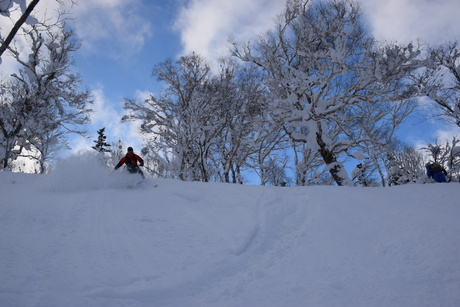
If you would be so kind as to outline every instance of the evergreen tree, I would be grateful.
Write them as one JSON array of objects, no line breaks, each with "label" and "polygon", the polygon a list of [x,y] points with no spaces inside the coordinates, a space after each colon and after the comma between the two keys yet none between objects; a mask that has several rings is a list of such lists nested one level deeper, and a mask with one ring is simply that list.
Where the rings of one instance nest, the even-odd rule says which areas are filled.
[{"label": "evergreen tree", "polygon": [[98,131],[98,139],[95,141],[96,145],[92,147],[92,148],[101,153],[106,152],[110,152],[111,150],[105,147],[110,147],[111,145],[106,142],[106,137],[104,133],[105,129],[105,127],[99,130]]}]

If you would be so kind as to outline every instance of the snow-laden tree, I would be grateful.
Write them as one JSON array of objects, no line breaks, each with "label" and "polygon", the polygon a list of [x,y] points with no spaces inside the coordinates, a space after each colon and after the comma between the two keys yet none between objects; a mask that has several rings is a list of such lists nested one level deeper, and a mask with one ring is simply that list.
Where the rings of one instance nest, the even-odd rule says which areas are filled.
[{"label": "snow-laden tree", "polygon": [[[10,19],[14,23],[11,28],[7,30],[7,34],[4,38],[3,29],[0,28],[0,65],[2,62],[2,56],[4,52],[8,49],[10,45],[13,41],[18,32],[24,24],[29,25],[33,25],[38,23],[38,19],[32,16],[31,14],[39,2],[41,0],[31,0],[28,5],[25,0],[0,0],[0,17],[5,17]],[[12,19],[12,15],[17,11],[20,11],[18,18],[16,20]],[[68,0],[72,5],[77,3],[75,0]],[[64,2],[60,0],[56,0],[59,4]]]},{"label": "snow-laden tree", "polygon": [[322,167],[324,163],[322,159],[317,152],[312,150],[305,142],[297,142],[291,138],[289,143],[291,144],[293,151],[293,155],[295,171],[295,181],[296,185],[302,186],[307,185],[331,185],[333,182],[330,175],[321,171]]},{"label": "snow-laden tree", "polygon": [[376,179],[374,177],[374,171],[372,163],[369,163],[369,161],[366,161],[366,163],[359,163],[352,172],[352,179],[354,183],[355,186],[370,187],[374,187],[379,186]]},{"label": "snow-laden tree", "polygon": [[11,168],[13,162],[20,156],[36,161],[38,164],[38,172],[42,173],[46,171],[46,161],[50,158],[55,156],[57,150],[61,148],[59,140],[65,136],[54,130],[56,124],[47,120],[51,115],[51,106],[42,101],[38,101],[32,92],[31,94],[28,88],[24,88],[22,82],[11,77],[9,80],[5,80],[1,83],[0,108],[0,160],[1,162],[0,169]]},{"label": "snow-laden tree", "polygon": [[321,157],[325,166],[323,170],[329,172],[337,185],[352,185],[343,163],[352,150],[377,144],[384,145],[390,141],[396,128],[413,109],[410,99],[410,92],[404,78],[419,66],[419,51],[411,44],[405,46],[391,45],[379,46],[366,31],[358,4],[348,1],[316,2],[310,6],[308,1],[294,0],[288,1],[284,15],[279,18],[276,28],[251,45],[235,46],[233,51],[236,56],[245,61],[254,63],[267,73],[266,84],[275,97],[272,107],[272,117],[283,122],[286,131],[294,143],[304,142],[315,156]]},{"label": "snow-laden tree", "polygon": [[[421,152],[413,147],[396,140],[388,147],[386,153],[382,153],[381,155],[386,167],[387,179],[386,181],[389,186],[400,185],[410,183],[425,182],[426,178],[425,171],[425,165],[424,158]],[[382,178],[382,183],[385,182]]]},{"label": "snow-laden tree", "polygon": [[10,17],[11,11],[17,9],[18,6],[21,10],[21,14],[20,18],[16,21],[6,37],[7,38],[3,38],[0,32],[0,65],[1,61],[2,55],[7,49],[13,40],[14,37],[24,23],[34,24],[38,21],[30,15],[33,10],[40,0],[32,0],[27,7],[25,0],[2,0],[0,3],[0,16]]},{"label": "snow-laden tree", "polygon": [[440,117],[444,120],[449,123],[455,124],[460,127],[460,43],[456,41],[437,46],[428,48],[429,55],[426,69],[412,76],[414,84],[419,88],[421,94],[424,95],[434,102],[432,112],[432,116]]},{"label": "snow-laden tree", "polygon": [[243,183],[242,170],[249,167],[260,175],[262,185],[266,180],[265,172],[267,159],[274,151],[282,150],[285,145],[285,134],[277,123],[268,117],[268,111],[270,95],[263,83],[261,73],[250,66],[242,66],[231,59],[227,58],[219,61],[220,67],[218,74],[213,80],[214,87],[212,91],[214,104],[220,106],[218,115],[223,126],[218,132],[213,149],[213,162],[216,167],[219,180],[224,182]]},{"label": "snow-laden tree", "polygon": [[23,148],[28,146],[30,137],[33,137],[33,131],[29,125],[35,123],[35,119],[41,117],[43,110],[39,108],[34,108],[32,101],[21,87],[17,80],[7,80],[3,79],[0,85],[0,137],[0,170],[9,167],[9,163],[17,158]]},{"label": "snow-laden tree", "polygon": [[451,181],[460,182],[460,139],[457,137],[453,137],[452,141],[452,145],[450,148],[450,153],[448,163],[449,170],[449,174],[448,176],[450,180]]},{"label": "snow-laden tree", "polygon": [[[152,74],[166,85],[159,97],[152,95],[141,102],[126,98],[125,109],[129,112],[123,120],[138,120],[142,122],[141,128],[155,162],[155,168],[163,175],[179,178],[183,180],[217,181],[243,183],[244,179],[242,175],[243,168],[259,163],[263,166],[267,153],[266,147],[272,150],[280,148],[279,129],[273,129],[273,125],[265,120],[267,92],[260,80],[260,74],[253,69],[240,67],[230,58],[219,60],[219,70],[213,74],[208,65],[202,57],[194,53],[175,62],[168,60],[156,66]],[[260,148],[263,143],[264,148]]]},{"label": "snow-laden tree", "polygon": [[40,25],[34,25],[31,30],[24,33],[29,46],[28,56],[25,60],[18,48],[10,48],[11,53],[20,65],[19,72],[14,74],[2,84],[2,111],[0,122],[2,129],[2,141],[0,145],[3,149],[2,160],[2,168],[6,167],[9,161],[14,160],[25,148],[28,152],[27,156],[37,158],[42,166],[56,146],[63,146],[69,133],[84,134],[83,126],[89,119],[90,110],[87,105],[91,103],[89,91],[81,88],[81,80],[72,70],[72,62],[71,53],[79,49],[79,44],[73,38],[73,34],[61,22],[51,27],[40,28]]},{"label": "snow-laden tree", "polygon": [[271,154],[265,163],[264,173],[266,174],[262,177],[263,181],[262,182],[262,186],[267,184],[275,186],[284,186],[292,184],[292,179],[287,175],[286,171],[288,168],[289,160],[286,155],[280,157],[275,154]]},{"label": "snow-laden tree", "polygon": [[438,139],[433,143],[428,144],[428,146],[422,149],[426,151],[431,161],[439,164],[446,168],[448,174],[447,178],[448,182],[453,181],[460,181],[460,149],[458,145],[460,141],[458,137],[453,137],[451,142],[447,141],[445,144],[441,144]]},{"label": "snow-laden tree", "polygon": [[157,161],[162,165],[167,164],[172,176],[176,176],[182,180],[199,180],[208,181],[207,166],[204,162],[216,127],[212,124],[216,116],[214,105],[206,98],[210,97],[206,93],[206,85],[210,71],[209,66],[201,56],[194,54],[182,57],[174,62],[169,59],[155,66],[153,70],[153,75],[159,81],[164,83],[165,87],[159,96],[152,95],[143,101],[139,102],[133,99],[126,99],[124,107],[130,113],[123,117],[123,121],[136,119],[142,121],[141,132],[145,134],[149,134],[151,138],[148,142]]},{"label": "snow-laden tree", "polygon": [[447,142],[446,147],[449,154],[448,157],[447,161],[448,173],[448,181],[451,182],[451,181],[460,182],[460,138],[456,137],[452,137],[452,143]]}]

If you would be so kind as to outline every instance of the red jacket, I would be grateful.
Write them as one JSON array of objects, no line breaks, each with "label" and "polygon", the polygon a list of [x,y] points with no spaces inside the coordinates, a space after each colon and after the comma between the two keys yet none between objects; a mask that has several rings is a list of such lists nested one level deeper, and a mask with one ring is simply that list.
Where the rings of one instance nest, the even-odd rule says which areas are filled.
[{"label": "red jacket", "polygon": [[117,169],[126,163],[128,167],[133,167],[137,166],[137,162],[139,162],[139,165],[142,166],[144,165],[144,162],[142,158],[134,153],[135,152],[128,152],[125,157],[123,157],[115,167],[115,169]]}]

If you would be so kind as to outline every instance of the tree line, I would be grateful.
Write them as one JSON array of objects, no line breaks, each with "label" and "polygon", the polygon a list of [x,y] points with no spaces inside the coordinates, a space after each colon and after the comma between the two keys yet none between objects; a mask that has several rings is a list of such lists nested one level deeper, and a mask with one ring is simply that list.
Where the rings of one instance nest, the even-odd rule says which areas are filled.
[{"label": "tree line", "polygon": [[[355,185],[345,169],[345,164],[351,159],[362,160],[367,177],[377,176],[373,181],[384,185],[404,182],[391,172],[406,165],[397,159],[402,148],[395,136],[396,128],[416,109],[418,97],[427,96],[440,105],[438,115],[458,123],[458,67],[457,43],[425,49],[418,45],[384,44],[376,41],[364,27],[361,10],[357,4],[349,1],[310,2],[306,1],[288,1],[284,14],[279,17],[275,27],[257,40],[244,44],[233,43],[232,58],[220,59],[218,72],[213,74],[205,59],[194,53],[174,61],[167,60],[154,67],[153,76],[165,85],[161,95],[152,95],[143,101],[126,98],[125,107],[128,113],[123,120],[141,120],[143,134],[157,176],[175,177],[183,180],[216,181],[243,183],[242,170],[249,170],[258,173],[262,184],[280,184],[289,180],[286,173],[287,159],[292,157],[295,176],[292,185],[320,184]],[[446,72],[454,76],[451,89],[443,83]],[[417,169],[418,178],[425,167],[420,162]]]},{"label": "tree line", "polygon": [[[152,69],[152,76],[164,86],[159,94],[151,94],[144,100],[126,98],[123,105],[127,112],[122,121],[139,120],[145,147],[141,150],[151,175],[184,180],[244,183],[247,172],[256,173],[262,185],[310,185],[314,184],[359,185],[394,185],[423,180],[424,158],[421,152],[401,143],[395,136],[396,129],[417,107],[417,100],[427,96],[432,102],[432,115],[460,127],[460,76],[458,42],[451,42],[435,47],[412,43],[404,44],[377,42],[364,25],[363,14],[358,4],[351,1],[325,1],[290,0],[270,31],[247,43],[232,42],[231,53],[219,60],[215,69],[201,56],[195,53],[161,62]],[[64,95],[58,84],[52,91],[45,87],[51,67],[34,69],[34,61],[24,62],[23,75],[14,75],[2,84],[0,126],[3,132],[2,163],[5,168],[26,146],[33,147],[37,158],[46,160],[46,155],[38,149],[53,144],[42,137],[48,133],[55,140],[62,139],[68,131],[81,132],[77,129],[66,129],[70,123],[84,125],[90,99],[88,92],[78,90],[79,78],[70,78],[68,60],[53,74],[58,81],[67,80],[66,89],[71,89],[72,95]],[[41,107],[44,114],[65,114],[63,121],[52,121],[48,130],[40,126],[40,137],[29,135],[37,123],[32,121],[26,128],[24,115],[6,116],[4,111],[24,105],[30,98],[26,83],[58,99],[39,98],[30,103]],[[432,160],[442,163],[449,168],[451,181],[460,181],[458,139],[454,138],[450,144],[430,144],[425,150]],[[58,46],[55,38],[46,45],[46,37],[31,36],[32,51],[47,46],[37,64],[46,62]],[[76,49],[71,33],[61,26],[61,49],[69,54]],[[353,161],[359,161],[356,169],[349,175],[345,167]],[[3,129],[15,126],[2,122],[19,120],[16,129]],[[35,118],[33,113],[26,118]]]}]

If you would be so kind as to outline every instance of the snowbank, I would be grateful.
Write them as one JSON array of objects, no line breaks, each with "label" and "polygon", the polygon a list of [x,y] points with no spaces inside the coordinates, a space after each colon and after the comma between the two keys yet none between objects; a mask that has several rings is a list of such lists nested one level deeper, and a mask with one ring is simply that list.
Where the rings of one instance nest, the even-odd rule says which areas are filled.
[{"label": "snowbank", "polygon": [[436,184],[412,185],[390,188],[303,187],[281,188],[208,183],[193,183],[150,178],[135,188],[128,186],[131,176],[102,168],[92,162],[72,159],[59,166],[55,173],[48,175],[29,175],[0,172],[0,190],[2,197],[0,208],[0,307],[29,306],[276,306],[460,306],[460,219],[459,184]]}]

